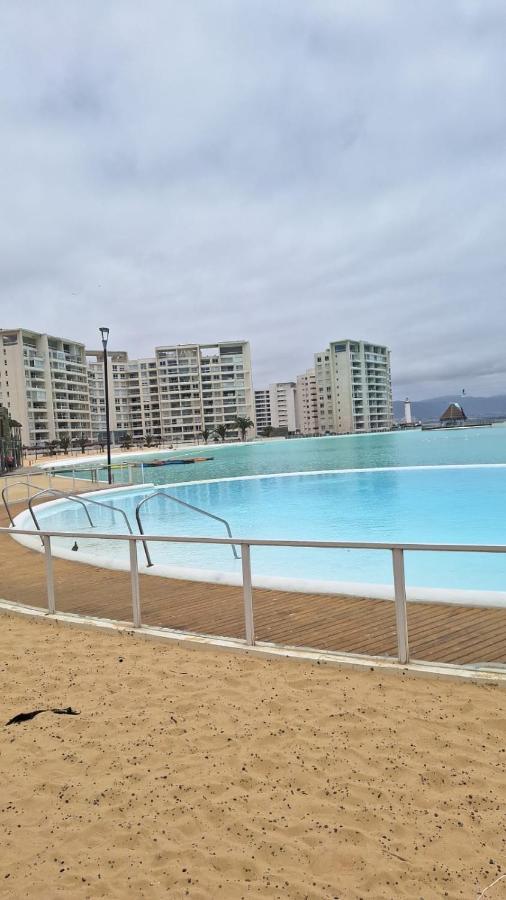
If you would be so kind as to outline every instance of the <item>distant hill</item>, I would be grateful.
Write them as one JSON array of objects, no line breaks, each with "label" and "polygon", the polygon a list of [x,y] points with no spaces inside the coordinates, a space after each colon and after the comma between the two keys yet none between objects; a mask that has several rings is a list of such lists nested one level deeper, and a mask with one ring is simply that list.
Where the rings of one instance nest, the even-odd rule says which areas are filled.
[{"label": "distant hill", "polygon": [[[487,397],[480,397],[447,395],[419,401],[412,401],[412,413],[414,419],[424,421],[437,421],[450,403],[457,402],[461,404],[468,418],[483,418],[506,417],[506,394]],[[396,400],[393,404],[395,421],[404,421],[404,401]]]}]

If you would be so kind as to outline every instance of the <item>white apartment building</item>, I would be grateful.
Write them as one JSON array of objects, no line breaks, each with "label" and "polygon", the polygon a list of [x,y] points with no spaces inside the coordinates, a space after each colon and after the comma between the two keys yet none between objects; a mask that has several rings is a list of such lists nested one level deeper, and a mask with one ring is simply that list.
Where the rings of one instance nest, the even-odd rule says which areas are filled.
[{"label": "white apartment building", "polygon": [[319,435],[318,412],[318,390],[316,382],[315,369],[309,369],[305,372],[297,377],[296,388],[296,417],[297,431],[302,434],[307,435]]},{"label": "white apartment building", "polygon": [[22,443],[26,445],[40,444],[65,437],[76,440],[82,436],[89,437],[91,428],[89,398],[84,344],[24,329],[0,329],[0,403],[8,409],[10,416],[21,424]]},{"label": "white apartment building", "polygon": [[270,393],[268,388],[261,390],[255,390],[255,411],[257,434],[261,435],[266,427],[271,427]]},{"label": "white apartment building", "polygon": [[331,342],[328,348],[315,355],[315,373],[318,392],[319,433],[357,433],[389,430],[393,424],[393,413],[390,362],[390,352],[387,347],[361,341],[346,340]]},{"label": "white apartment building", "polygon": [[271,426],[284,432],[295,433],[297,429],[296,404],[296,386],[294,382],[284,382],[282,383],[271,383],[267,389],[255,390],[255,399],[257,434],[261,435],[265,428]]},{"label": "white apartment building", "polygon": [[271,424],[274,428],[285,430],[289,433],[295,433],[297,428],[296,419],[295,396],[295,382],[284,382],[282,383],[274,383],[269,386]]},{"label": "white apartment building", "polygon": [[[157,367],[156,358],[129,360],[128,355],[125,351],[107,351],[110,426],[114,441],[118,443],[127,432],[134,440],[138,439],[143,440],[150,433],[156,441],[161,438]],[[88,380],[90,399],[91,425],[93,440],[103,439],[106,432],[105,397],[103,351],[94,350],[85,352],[88,359]]]},{"label": "white apartment building", "polygon": [[240,341],[214,344],[192,344],[157,347],[155,350],[158,376],[161,430],[163,439],[178,442],[192,442],[199,439],[203,430],[213,433],[218,425],[226,424],[230,438],[239,434],[233,423],[236,416],[247,417],[255,422],[255,411],[249,342]]}]

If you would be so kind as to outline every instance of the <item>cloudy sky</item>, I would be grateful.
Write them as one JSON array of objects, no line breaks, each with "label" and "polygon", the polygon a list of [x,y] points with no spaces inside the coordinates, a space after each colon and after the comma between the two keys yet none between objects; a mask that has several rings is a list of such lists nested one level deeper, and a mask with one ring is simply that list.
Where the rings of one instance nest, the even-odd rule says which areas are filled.
[{"label": "cloudy sky", "polygon": [[452,391],[488,394],[506,391],[506,4],[501,0],[255,0],[0,0],[0,327],[21,326],[74,337],[96,347],[98,325],[111,326],[111,346],[150,356],[154,345],[242,338],[251,340],[256,386],[294,378],[330,340],[353,336],[391,346],[395,395],[417,398]]}]

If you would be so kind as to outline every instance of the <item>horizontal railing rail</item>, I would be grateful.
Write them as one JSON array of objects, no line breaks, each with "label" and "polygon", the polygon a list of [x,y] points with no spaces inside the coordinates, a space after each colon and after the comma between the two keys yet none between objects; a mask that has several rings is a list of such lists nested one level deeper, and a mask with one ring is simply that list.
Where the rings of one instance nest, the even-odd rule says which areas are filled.
[{"label": "horizontal railing rail", "polygon": [[445,552],[506,554],[506,545],[488,544],[449,544],[350,541],[287,540],[254,538],[171,535],[144,535],[95,532],[91,534],[78,531],[65,532],[53,529],[32,529],[0,527],[0,534],[41,537],[44,545],[48,612],[53,615],[56,611],[51,538],[73,538],[128,542],[133,626],[140,629],[142,622],[137,543],[145,541],[167,543],[234,545],[241,546],[241,557],[245,636],[246,645],[255,645],[255,638],[251,564],[251,547],[274,547],[320,549],[348,549],[382,551],[389,551],[392,555],[393,580],[396,622],[397,658],[400,664],[407,664],[410,658],[407,616],[407,605],[404,562],[404,552]]}]

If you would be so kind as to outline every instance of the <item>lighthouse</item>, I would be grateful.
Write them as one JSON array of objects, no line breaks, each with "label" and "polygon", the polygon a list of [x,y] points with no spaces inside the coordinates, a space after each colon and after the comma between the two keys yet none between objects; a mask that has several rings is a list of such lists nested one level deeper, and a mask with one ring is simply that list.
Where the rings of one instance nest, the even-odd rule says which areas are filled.
[{"label": "lighthouse", "polygon": [[411,401],[407,397],[404,402],[404,421],[406,425],[412,424],[412,416]]}]

